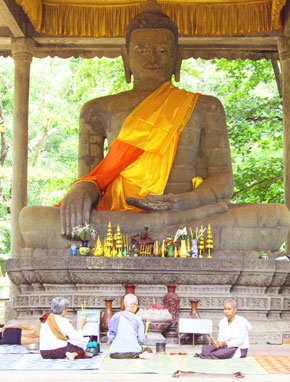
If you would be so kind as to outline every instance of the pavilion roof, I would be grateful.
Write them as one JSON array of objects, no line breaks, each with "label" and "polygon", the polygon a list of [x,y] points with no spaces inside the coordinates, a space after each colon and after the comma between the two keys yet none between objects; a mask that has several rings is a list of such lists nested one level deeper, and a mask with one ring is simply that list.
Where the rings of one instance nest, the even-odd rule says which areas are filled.
[{"label": "pavilion roof", "polygon": [[[281,17],[281,11],[287,0],[174,0],[159,0],[162,9],[178,26],[180,36],[229,36],[261,32],[268,32],[282,28]],[[139,13],[145,0],[15,0],[20,5],[28,16],[36,31],[40,33],[57,36],[92,37],[124,37],[125,27],[131,19]]]},{"label": "pavilion roof", "polygon": [[[116,57],[120,55],[120,48],[124,41],[125,26],[140,10],[146,0],[0,0],[0,55],[6,56],[11,54],[11,42],[13,38],[24,37],[31,37],[35,43],[34,57],[57,56],[65,58],[71,56],[88,58],[98,56]],[[240,58],[260,59],[265,57],[272,58],[278,58],[277,42],[278,37],[283,35],[282,22],[284,7],[290,0],[163,0],[159,0],[162,9],[179,27],[180,42],[184,51],[184,58],[193,57],[201,57],[206,59],[223,57],[231,59]]]}]

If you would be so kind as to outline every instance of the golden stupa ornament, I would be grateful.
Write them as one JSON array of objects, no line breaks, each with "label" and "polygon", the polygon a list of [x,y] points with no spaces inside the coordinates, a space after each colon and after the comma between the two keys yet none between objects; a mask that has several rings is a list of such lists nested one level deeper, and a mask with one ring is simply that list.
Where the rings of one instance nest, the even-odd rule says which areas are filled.
[{"label": "golden stupa ornament", "polygon": [[208,225],[207,234],[206,243],[205,247],[208,251],[208,255],[207,258],[212,258],[210,251],[214,248],[213,244],[212,235],[210,224]]},{"label": "golden stupa ornament", "polygon": [[99,235],[96,242],[96,243],[92,251],[93,256],[103,256],[104,252],[101,242]]},{"label": "golden stupa ornament", "polygon": [[104,252],[104,256],[108,257],[112,257],[113,253],[113,238],[111,225],[110,221],[108,225],[107,234],[105,239]]},{"label": "golden stupa ornament", "polygon": [[122,249],[123,245],[122,240],[122,236],[119,225],[117,226],[116,235],[116,243],[115,248],[116,246],[117,255],[118,257],[122,257]]}]

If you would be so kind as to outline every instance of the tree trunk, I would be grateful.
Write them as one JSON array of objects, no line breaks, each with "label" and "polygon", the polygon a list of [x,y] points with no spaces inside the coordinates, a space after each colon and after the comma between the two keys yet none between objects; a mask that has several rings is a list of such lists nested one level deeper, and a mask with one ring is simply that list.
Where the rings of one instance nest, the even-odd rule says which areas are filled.
[{"label": "tree trunk", "polygon": [[278,60],[271,59],[271,61],[274,73],[276,80],[278,90],[280,98],[282,98],[282,80],[281,71],[278,64]]}]

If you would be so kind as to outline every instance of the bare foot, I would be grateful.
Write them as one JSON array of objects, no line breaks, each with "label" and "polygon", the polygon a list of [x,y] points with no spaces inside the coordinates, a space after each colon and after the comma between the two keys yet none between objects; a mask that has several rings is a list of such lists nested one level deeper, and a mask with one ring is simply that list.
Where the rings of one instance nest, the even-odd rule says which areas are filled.
[{"label": "bare foot", "polygon": [[66,359],[70,361],[73,361],[77,355],[77,353],[66,352],[65,355],[66,355]]},{"label": "bare foot", "polygon": [[153,359],[155,358],[155,354],[154,353],[150,353],[146,351],[144,352],[140,354],[139,353],[139,358],[144,359]]}]

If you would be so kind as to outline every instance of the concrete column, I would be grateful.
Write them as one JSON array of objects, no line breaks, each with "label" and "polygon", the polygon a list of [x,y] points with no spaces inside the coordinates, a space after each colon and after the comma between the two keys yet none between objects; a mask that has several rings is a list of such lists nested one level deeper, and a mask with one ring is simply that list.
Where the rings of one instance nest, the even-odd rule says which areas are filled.
[{"label": "concrete column", "polygon": [[15,66],[14,89],[14,102],[13,125],[13,138],[12,187],[12,199],[11,214],[12,218],[11,231],[11,251],[12,257],[20,257],[20,248],[24,247],[24,242],[20,232],[18,220],[20,211],[27,203],[27,179],[28,145],[28,124],[29,94],[30,68],[32,60],[32,54],[34,45],[33,40],[25,38],[12,39],[12,54]]},{"label": "concrete column", "polygon": [[[282,70],[282,83],[283,105],[283,146],[284,154],[283,152],[284,166],[284,186],[285,202],[286,206],[290,209],[290,37],[281,37],[278,41],[278,47]],[[286,242],[286,250],[288,254],[290,250],[290,232]]]}]

